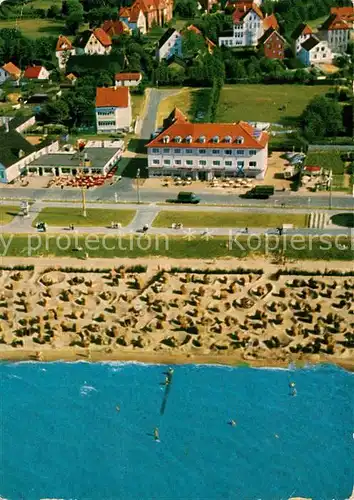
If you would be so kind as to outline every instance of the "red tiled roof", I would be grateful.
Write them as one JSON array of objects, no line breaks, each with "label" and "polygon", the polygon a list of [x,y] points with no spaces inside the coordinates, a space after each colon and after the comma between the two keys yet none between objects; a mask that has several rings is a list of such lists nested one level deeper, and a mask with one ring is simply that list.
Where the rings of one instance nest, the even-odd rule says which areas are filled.
[{"label": "red tiled roof", "polygon": [[24,78],[34,78],[32,79],[38,78],[39,75],[43,67],[44,66],[31,66],[27,67],[24,73]]},{"label": "red tiled roof", "polygon": [[[169,145],[178,147],[181,143],[188,144],[189,148],[216,149],[222,148],[229,149],[262,149],[267,145],[269,137],[266,132],[260,132],[259,136],[255,137],[255,128],[245,122],[240,122],[231,124],[207,123],[192,123],[177,119],[173,123],[147,144],[147,147],[161,147],[164,143],[163,136],[170,136]],[[238,144],[235,140],[241,136],[243,139],[243,144]],[[186,139],[188,136],[192,137],[192,141],[188,143]],[[181,138],[181,142],[176,141],[177,136]],[[218,137],[218,142],[214,142],[214,137]],[[225,139],[231,137],[230,143]],[[206,139],[203,142],[201,136]]]},{"label": "red tiled roof", "polygon": [[202,34],[200,30],[195,26],[193,25],[191,25],[187,27],[186,30],[194,32],[196,34]]},{"label": "red tiled roof", "polygon": [[12,76],[17,77],[19,77],[21,74],[21,70],[15,65],[11,62],[5,63],[2,67],[6,72]]},{"label": "red tiled roof", "polygon": [[141,76],[141,73],[139,72],[120,72],[122,73],[117,73],[115,76],[115,80],[118,81],[136,80],[140,80]]},{"label": "red tiled roof", "polygon": [[304,167],[304,170],[311,172],[321,171],[321,167],[319,166],[314,166],[308,165]]},{"label": "red tiled roof", "polygon": [[56,46],[56,51],[59,51],[72,50],[73,47],[71,41],[66,37],[62,35],[59,35],[58,40]]},{"label": "red tiled roof", "polygon": [[125,7],[121,7],[121,9],[119,11],[119,15],[120,17],[129,18],[130,16],[130,8]]},{"label": "red tiled roof", "polygon": [[266,31],[270,28],[272,28],[276,31],[279,27],[277,20],[274,14],[269,15],[271,16],[266,16],[263,21],[263,26],[265,31]]},{"label": "red tiled roof", "polygon": [[121,86],[123,87],[111,88],[96,88],[96,107],[120,107],[124,108],[129,106],[129,91],[128,87]]},{"label": "red tiled roof", "polygon": [[332,7],[330,11],[331,14],[335,14],[344,19],[348,21],[353,21],[354,19],[354,7]]},{"label": "red tiled roof", "polygon": [[350,27],[348,23],[345,19],[342,19],[339,15],[333,14],[332,13],[322,25],[321,28],[323,30],[345,30],[350,29]]},{"label": "red tiled roof", "polygon": [[310,26],[304,23],[302,23],[295,29],[291,36],[292,36],[293,39],[296,40],[302,35],[312,35],[313,33],[313,31]]},{"label": "red tiled roof", "polygon": [[122,21],[116,20],[117,21],[109,20],[105,20],[101,27],[109,36],[117,36],[122,34],[130,30],[126,24]]},{"label": "red tiled roof", "polygon": [[101,28],[97,28],[93,30],[93,33],[94,35],[101,44],[106,47],[112,45],[112,42],[110,36]]},{"label": "red tiled roof", "polygon": [[143,11],[139,8],[132,8],[131,11],[130,18],[129,20],[134,23],[136,23],[138,20],[140,12],[142,12]]},{"label": "red tiled roof", "polygon": [[244,3],[240,3],[236,4],[236,9],[233,14],[233,20],[234,24],[239,24],[248,13],[252,10],[257,14],[260,19],[264,18],[263,14],[257,5],[253,3],[251,4],[246,2]]}]

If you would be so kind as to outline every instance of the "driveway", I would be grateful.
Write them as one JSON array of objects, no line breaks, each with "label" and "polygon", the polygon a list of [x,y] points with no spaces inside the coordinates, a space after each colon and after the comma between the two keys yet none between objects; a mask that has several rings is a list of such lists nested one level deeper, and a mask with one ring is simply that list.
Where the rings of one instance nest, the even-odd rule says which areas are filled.
[{"label": "driveway", "polygon": [[160,102],[167,97],[178,93],[178,90],[162,90],[151,88],[148,97],[148,101],[146,106],[146,110],[141,129],[140,137],[143,139],[150,139],[151,135],[156,129],[156,122],[158,107]]}]

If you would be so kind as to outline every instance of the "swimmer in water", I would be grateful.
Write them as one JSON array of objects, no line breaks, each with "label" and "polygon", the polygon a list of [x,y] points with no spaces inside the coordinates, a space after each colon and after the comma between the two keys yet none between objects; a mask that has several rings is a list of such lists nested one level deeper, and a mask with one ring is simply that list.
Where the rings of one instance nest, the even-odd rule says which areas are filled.
[{"label": "swimmer in water", "polygon": [[171,375],[174,373],[174,370],[171,368],[168,369],[168,374]]},{"label": "swimmer in water", "polygon": [[120,407],[118,404],[116,407],[116,411],[119,412],[120,412]]},{"label": "swimmer in water", "polygon": [[233,427],[237,426],[236,425],[236,421],[234,420],[232,420],[228,423]]},{"label": "swimmer in water", "polygon": [[154,437],[155,441],[159,441],[159,429],[156,427],[154,430]]},{"label": "swimmer in water", "polygon": [[279,438],[279,435],[277,434],[273,435],[276,437],[274,438]]},{"label": "swimmer in water", "polygon": [[292,396],[296,396],[297,394],[297,392],[295,388],[294,387],[291,393]]}]

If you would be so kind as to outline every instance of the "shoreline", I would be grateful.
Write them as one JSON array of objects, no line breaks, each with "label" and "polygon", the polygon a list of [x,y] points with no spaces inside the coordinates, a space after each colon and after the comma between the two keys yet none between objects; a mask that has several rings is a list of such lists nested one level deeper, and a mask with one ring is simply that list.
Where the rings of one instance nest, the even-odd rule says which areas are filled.
[{"label": "shoreline", "polygon": [[101,350],[92,350],[82,349],[65,347],[58,349],[42,349],[42,351],[16,348],[12,350],[0,350],[0,362],[7,362],[11,363],[32,361],[44,363],[53,362],[75,362],[80,361],[92,363],[109,362],[119,362],[164,365],[182,365],[186,364],[205,365],[215,365],[236,367],[269,368],[287,368],[292,364],[299,369],[305,366],[314,366],[324,364],[336,365],[350,372],[354,372],[354,359],[342,359],[337,357],[321,356],[306,356],[289,359],[259,358],[257,359],[245,357],[241,353],[235,354],[202,354],[157,352],[137,352],[127,351],[107,352],[107,349]]}]

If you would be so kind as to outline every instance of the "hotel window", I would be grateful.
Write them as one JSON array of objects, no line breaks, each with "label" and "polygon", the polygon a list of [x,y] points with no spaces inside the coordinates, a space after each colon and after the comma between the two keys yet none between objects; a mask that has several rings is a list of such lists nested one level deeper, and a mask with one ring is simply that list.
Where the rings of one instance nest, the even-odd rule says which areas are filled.
[{"label": "hotel window", "polygon": [[207,164],[206,160],[199,160],[199,165],[204,166]]},{"label": "hotel window", "polygon": [[152,153],[158,153],[161,151],[157,148],[152,148]]},{"label": "hotel window", "polygon": [[232,166],[232,161],[225,161],[225,166]]},{"label": "hotel window", "polygon": [[220,154],[220,150],[218,149],[214,149],[216,150],[212,150],[212,154]]},{"label": "hotel window", "polygon": [[186,160],[186,165],[191,166],[193,165],[193,160]]},{"label": "hotel window", "polygon": [[220,161],[216,160],[214,160],[213,163],[214,166],[220,166]]},{"label": "hotel window", "polygon": [[199,149],[199,154],[206,154],[206,150],[204,149]]},{"label": "hotel window", "polygon": [[181,149],[174,149],[174,153],[178,154],[181,153]]},{"label": "hotel window", "polygon": [[249,163],[249,167],[256,167],[257,166],[257,162],[253,161],[252,161],[250,162]]},{"label": "hotel window", "polygon": [[181,160],[175,160],[175,164],[177,165],[181,165]]},{"label": "hotel window", "polygon": [[163,153],[170,153],[170,149],[168,148],[164,148],[163,151]]},{"label": "hotel window", "polygon": [[225,150],[225,154],[228,155],[232,155],[232,150]]},{"label": "hotel window", "polygon": [[156,159],[153,159],[152,163],[156,165],[160,164],[160,160]]},{"label": "hotel window", "polygon": [[193,152],[193,150],[191,149],[186,149],[186,154],[192,154]]},{"label": "hotel window", "polygon": [[164,165],[170,165],[171,161],[172,160],[166,159],[164,159]]},{"label": "hotel window", "polygon": [[244,155],[244,150],[237,150],[236,153],[238,155]]},{"label": "hotel window", "polygon": [[249,155],[255,155],[256,154],[256,150],[249,150]]}]

